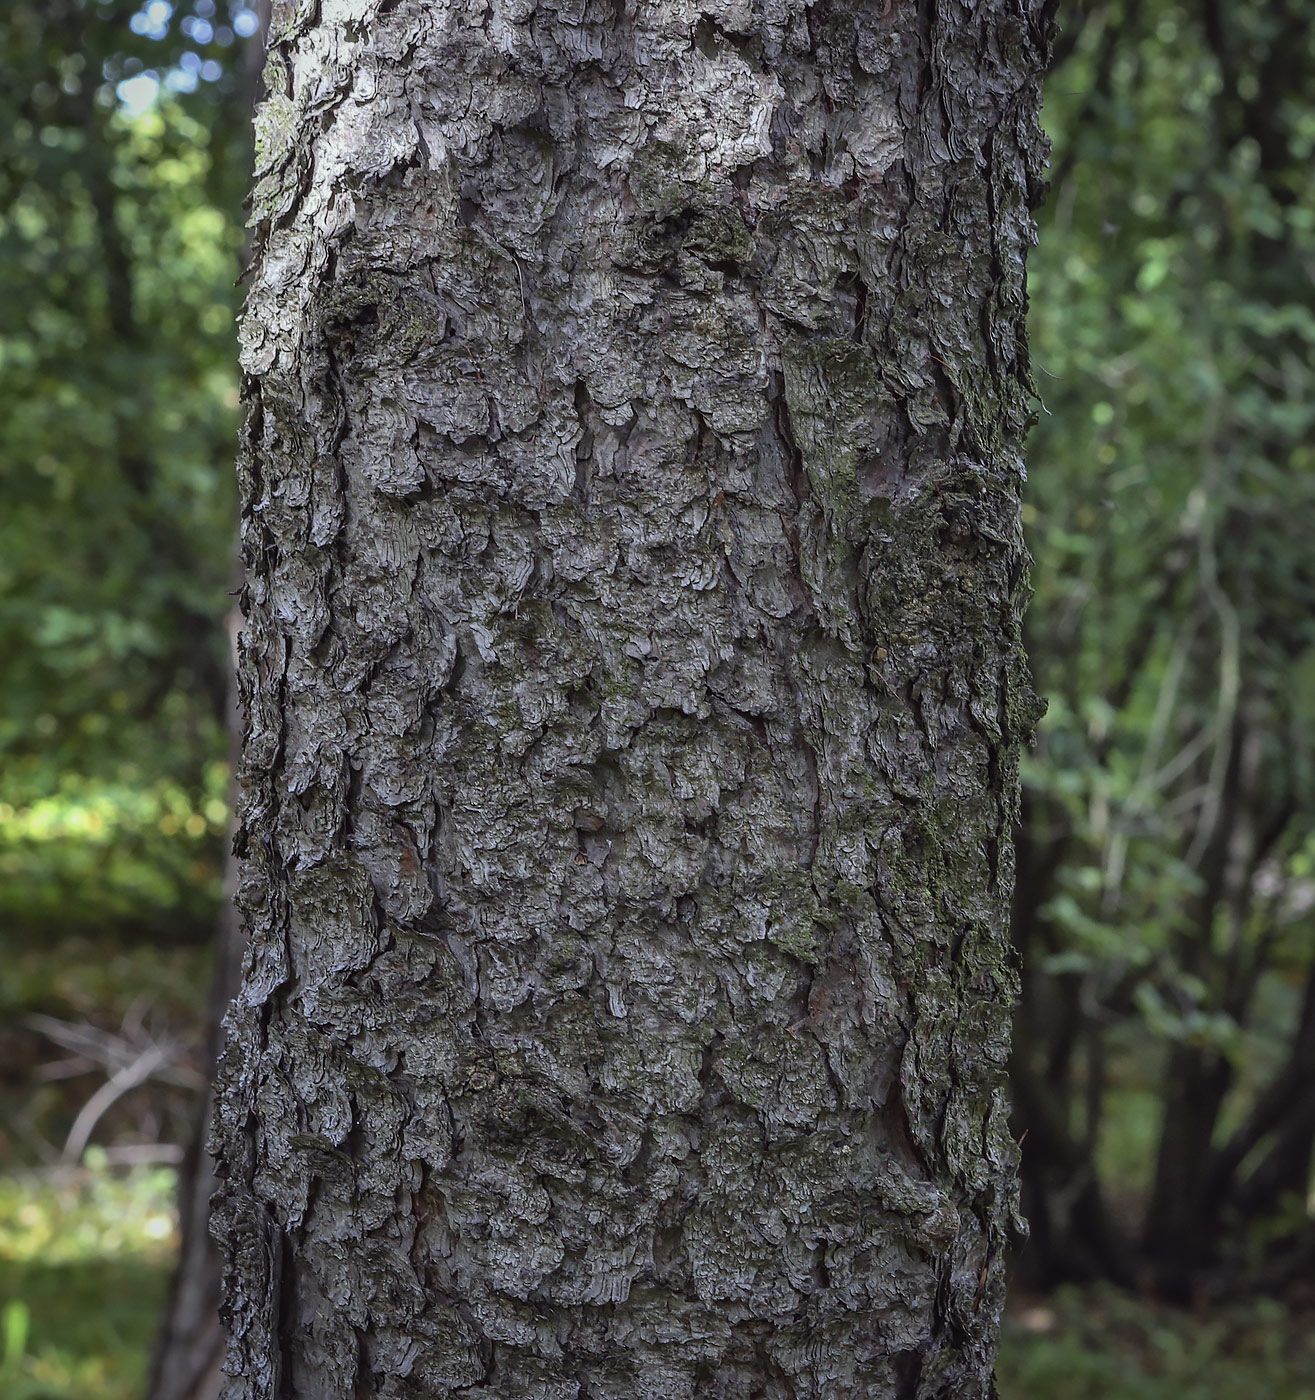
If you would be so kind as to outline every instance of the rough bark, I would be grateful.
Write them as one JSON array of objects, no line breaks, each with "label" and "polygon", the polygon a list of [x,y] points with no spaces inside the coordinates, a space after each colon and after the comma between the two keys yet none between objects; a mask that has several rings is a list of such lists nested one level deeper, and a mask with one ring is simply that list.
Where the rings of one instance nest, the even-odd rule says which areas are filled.
[{"label": "rough bark", "polygon": [[227,1255],[228,1396],[650,1400],[988,1396],[1016,1187],[1002,1084],[1015,979],[1006,944],[1018,743],[1036,716],[1018,639],[1025,557],[1017,522],[1027,395],[1024,264],[1042,148],[1035,115],[1046,20],[1036,0],[734,5],[324,0],[275,9],[253,208],[262,239],[242,332],[248,415],[241,460],[247,620],[240,673],[247,710],[239,899],[252,940],[219,1092],[217,1231]]}]

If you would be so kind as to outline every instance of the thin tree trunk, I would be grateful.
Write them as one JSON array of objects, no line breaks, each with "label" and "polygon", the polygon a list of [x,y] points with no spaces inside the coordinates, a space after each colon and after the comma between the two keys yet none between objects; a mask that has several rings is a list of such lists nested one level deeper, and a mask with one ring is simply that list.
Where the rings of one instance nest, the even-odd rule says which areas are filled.
[{"label": "thin tree trunk", "polygon": [[1023,266],[1042,145],[1035,121],[1045,7],[1011,0],[766,7],[458,5],[329,0],[276,10],[253,205],[263,242],[242,331],[248,414],[242,457],[247,618],[240,672],[247,717],[239,900],[252,938],[216,1103],[222,1178],[216,1226],[227,1256],[230,1397],[577,1397],[987,1397],[1001,1303],[1003,1243],[1017,1213],[1003,1080],[1015,979],[1006,944],[1018,743],[1037,713],[1019,648],[1021,439],[1028,419]]},{"label": "thin tree trunk", "polygon": [[[220,1287],[220,1261],[209,1231],[210,1201],[217,1185],[207,1146],[213,1096],[207,1093],[198,1107],[195,1133],[180,1164],[178,1198],[180,1253],[155,1341],[147,1400],[215,1400],[221,1390],[224,1341],[219,1315]],[[216,1063],[221,1018],[238,987],[242,945],[240,928],[235,911],[227,910],[217,934],[218,964],[211,993],[210,1018],[212,1033],[206,1050],[210,1064]]]},{"label": "thin tree trunk", "polygon": [[[179,1256],[154,1341],[151,1371],[145,1400],[217,1400],[223,1383],[221,1367],[225,1346],[219,1311],[221,1291],[221,1259],[210,1229],[211,1201],[217,1185],[210,1149],[214,1094],[207,1093],[197,1108],[193,1135],[180,1165],[177,1197],[180,1243]],[[225,863],[225,901],[215,930],[216,963],[207,1012],[206,1061],[214,1075],[223,1039],[222,1021],[239,987],[245,936],[233,899],[237,883],[236,859],[231,849]],[[252,0],[260,24],[242,54],[242,81],[236,99],[247,112],[253,112],[260,93],[260,76],[270,17],[268,0]],[[231,763],[235,772],[242,738],[242,720],[236,686],[236,632],[240,622],[233,608],[226,620],[229,659],[227,715]],[[236,548],[233,571],[240,577]]]},{"label": "thin tree trunk", "polygon": [[[217,1400],[224,1382],[221,1369],[225,1346],[219,1311],[222,1267],[219,1251],[210,1231],[211,1201],[218,1185],[210,1150],[214,1101],[213,1091],[205,1093],[196,1110],[194,1130],[179,1169],[177,1200],[180,1242],[178,1259],[156,1333],[146,1400]],[[213,1073],[218,1064],[223,1038],[223,1019],[240,986],[245,936],[234,900],[238,868],[231,852],[225,865],[225,900],[215,932],[216,961],[207,1010],[206,1062]],[[235,763],[242,736],[234,666],[230,666],[229,724],[230,760]],[[234,608],[227,619],[231,658],[235,660],[235,644],[239,620]]]}]

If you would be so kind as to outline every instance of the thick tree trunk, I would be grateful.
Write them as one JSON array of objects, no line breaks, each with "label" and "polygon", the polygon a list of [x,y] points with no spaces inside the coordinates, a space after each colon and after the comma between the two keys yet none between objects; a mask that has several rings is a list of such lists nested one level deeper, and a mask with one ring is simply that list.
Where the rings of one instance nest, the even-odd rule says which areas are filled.
[{"label": "thick tree trunk", "polygon": [[1023,266],[1042,145],[1035,122],[1045,23],[1039,0],[723,5],[326,0],[276,9],[253,204],[263,241],[242,333],[249,413],[242,461],[248,617],[241,670],[247,714],[241,903],[252,939],[217,1102],[232,1397],[446,1397],[498,1400],[987,1396],[1016,1168],[1002,1088],[1014,979],[1006,943],[1018,742],[1036,714],[1019,648],[1021,440],[1027,419]]}]

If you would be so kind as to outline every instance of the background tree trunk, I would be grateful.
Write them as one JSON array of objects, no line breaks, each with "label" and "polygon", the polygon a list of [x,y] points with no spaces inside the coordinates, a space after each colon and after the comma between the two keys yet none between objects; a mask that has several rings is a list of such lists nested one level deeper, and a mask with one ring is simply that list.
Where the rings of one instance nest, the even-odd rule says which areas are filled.
[{"label": "background tree trunk", "polygon": [[1006,945],[1018,742],[1037,714],[1019,647],[1021,440],[1028,418],[1023,267],[1042,148],[1035,120],[1047,8],[1033,0],[687,6],[326,0],[275,8],[253,203],[263,243],[242,331],[248,414],[242,461],[247,618],[240,677],[247,718],[239,901],[252,939],[217,1101],[232,1397],[616,1398],[988,1396],[1017,1161],[1001,1089],[1015,980]]},{"label": "background tree trunk", "polygon": [[[214,1098],[208,1093],[197,1107],[196,1130],[179,1167],[178,1207],[180,1243],[179,1256],[155,1342],[147,1400],[216,1400],[221,1391],[224,1341],[219,1314],[221,1271],[218,1253],[209,1228],[211,1198],[217,1185],[207,1146]],[[238,987],[242,946],[241,929],[234,909],[228,908],[217,932],[218,964],[211,995],[207,1060],[214,1065],[219,1049],[221,1018]]]},{"label": "background tree trunk", "polygon": [[[219,1313],[222,1268],[218,1248],[210,1230],[211,1200],[217,1185],[210,1149],[214,1095],[207,1093],[197,1108],[194,1132],[180,1165],[177,1197],[180,1241],[179,1256],[155,1339],[146,1400],[217,1400],[223,1383],[224,1338]],[[225,902],[215,929],[216,962],[207,1015],[206,1060],[213,1076],[223,1039],[222,1020],[239,987],[244,939],[243,927],[232,898],[238,884],[235,854],[230,850],[225,863]],[[260,76],[270,18],[270,0],[250,0],[260,23],[242,55],[242,83],[234,100],[249,114],[253,113],[260,94]],[[236,686],[236,634],[241,622],[234,607],[225,622],[233,665],[229,668],[228,725],[231,763],[236,770],[243,728]],[[234,572],[239,572],[235,549]]]}]

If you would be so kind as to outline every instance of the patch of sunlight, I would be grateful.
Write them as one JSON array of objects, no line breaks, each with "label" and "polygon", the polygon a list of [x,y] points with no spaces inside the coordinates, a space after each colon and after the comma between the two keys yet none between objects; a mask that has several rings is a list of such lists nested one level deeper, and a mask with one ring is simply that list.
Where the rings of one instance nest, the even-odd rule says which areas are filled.
[{"label": "patch of sunlight", "polygon": [[5,1400],[139,1400],[145,1383],[153,1334],[165,1291],[176,1242],[173,1170],[152,1166],[111,1169],[102,1150],[91,1149],[84,1168],[0,1176],[0,1395]]},{"label": "patch of sunlight", "polygon": [[47,1266],[123,1254],[168,1253],[175,1241],[174,1197],[176,1174],[171,1167],[139,1166],[124,1170],[110,1169],[102,1150],[90,1148],[83,1167],[33,1172],[0,1177],[0,1259],[20,1263],[38,1261]]}]

